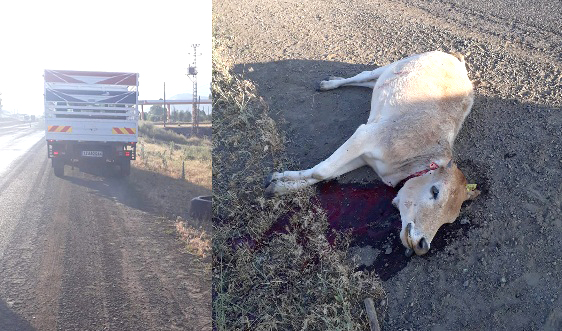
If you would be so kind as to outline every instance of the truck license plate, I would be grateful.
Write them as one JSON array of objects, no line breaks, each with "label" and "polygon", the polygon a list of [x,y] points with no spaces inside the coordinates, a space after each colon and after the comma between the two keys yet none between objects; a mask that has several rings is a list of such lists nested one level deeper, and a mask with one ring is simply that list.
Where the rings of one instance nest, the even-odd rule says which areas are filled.
[{"label": "truck license plate", "polygon": [[103,157],[103,152],[101,151],[82,151],[82,156],[85,157]]}]

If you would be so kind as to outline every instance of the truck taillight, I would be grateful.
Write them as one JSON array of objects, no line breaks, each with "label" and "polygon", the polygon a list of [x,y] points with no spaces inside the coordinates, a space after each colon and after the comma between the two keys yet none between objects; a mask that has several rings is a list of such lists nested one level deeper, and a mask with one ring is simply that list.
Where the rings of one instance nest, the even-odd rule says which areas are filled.
[{"label": "truck taillight", "polygon": [[126,151],[125,154],[126,157],[130,157],[131,153],[128,151]]},{"label": "truck taillight", "polygon": [[53,153],[54,155],[58,155],[60,153],[58,151],[54,151]]}]

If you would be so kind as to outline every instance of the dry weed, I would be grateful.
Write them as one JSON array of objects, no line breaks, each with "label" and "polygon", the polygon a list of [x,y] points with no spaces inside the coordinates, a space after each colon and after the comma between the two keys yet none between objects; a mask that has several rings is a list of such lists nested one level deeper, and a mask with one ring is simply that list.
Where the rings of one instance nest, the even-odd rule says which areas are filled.
[{"label": "dry weed", "polygon": [[[214,327],[218,330],[366,330],[368,323],[362,300],[369,296],[379,301],[385,294],[375,274],[356,271],[348,255],[347,240],[340,238],[337,245],[331,245],[326,238],[328,224],[324,211],[313,202],[314,189],[309,189],[280,198],[263,199],[263,177],[274,169],[288,168],[291,164],[284,152],[285,141],[276,124],[268,115],[267,105],[257,95],[252,83],[233,74],[221,56],[225,52],[219,41],[215,41],[213,59],[213,193],[213,313]],[[284,230],[271,233],[267,231],[281,219],[288,219]]]},{"label": "dry weed", "polygon": [[186,248],[188,252],[199,257],[203,258],[207,257],[211,250],[211,239],[208,233],[204,229],[200,228],[198,229],[192,226],[188,225],[185,221],[177,220],[176,223],[176,230],[180,237],[182,241],[186,243]]}]

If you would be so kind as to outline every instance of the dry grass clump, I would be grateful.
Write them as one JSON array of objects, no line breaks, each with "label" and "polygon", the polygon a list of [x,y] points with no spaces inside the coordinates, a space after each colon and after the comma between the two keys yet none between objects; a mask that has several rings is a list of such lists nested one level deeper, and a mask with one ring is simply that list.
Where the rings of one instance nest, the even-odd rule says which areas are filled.
[{"label": "dry grass clump", "polygon": [[137,148],[137,159],[134,163],[135,167],[142,169],[153,171],[178,179],[183,178],[189,182],[211,190],[211,174],[212,170],[211,159],[211,143],[209,139],[205,138],[189,137],[184,139],[182,144],[171,141],[165,141],[144,136],[139,138],[139,142]]},{"label": "dry grass clump", "polygon": [[206,258],[209,254],[211,250],[211,239],[209,235],[205,230],[201,228],[197,228],[180,219],[176,220],[176,230],[179,235],[181,240],[185,242],[187,251],[192,254],[202,258]]},{"label": "dry grass clump", "polygon": [[180,144],[187,144],[188,138],[183,135],[170,131],[158,126],[154,125],[154,123],[149,121],[139,121],[139,133],[141,136],[164,141],[174,142]]},{"label": "dry grass clump", "polygon": [[[313,188],[280,198],[264,199],[263,177],[274,169],[289,168],[291,162],[284,157],[284,139],[275,123],[268,115],[267,105],[258,97],[252,83],[232,74],[220,56],[222,49],[219,43],[215,42],[213,58],[213,184],[213,319],[216,330],[365,330],[369,326],[362,302],[367,296],[378,300],[385,296],[378,278],[370,273],[356,271],[348,256],[347,241],[341,238],[335,246],[330,245],[326,237],[328,223],[323,210],[312,202]],[[287,219],[285,230],[271,233],[267,231],[280,219]]]}]

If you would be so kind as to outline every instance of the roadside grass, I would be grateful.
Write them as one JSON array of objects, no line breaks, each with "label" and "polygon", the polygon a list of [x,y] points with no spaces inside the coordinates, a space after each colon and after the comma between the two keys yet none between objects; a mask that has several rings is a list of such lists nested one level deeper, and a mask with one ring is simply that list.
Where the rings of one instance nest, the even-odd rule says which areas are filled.
[{"label": "roadside grass", "polygon": [[[267,104],[258,96],[253,83],[231,73],[231,67],[221,55],[227,53],[219,40],[215,40],[213,50],[213,173],[213,314],[214,330],[364,330],[369,328],[366,314],[363,308],[363,300],[369,296],[377,302],[386,296],[375,273],[358,271],[348,252],[349,240],[344,234],[337,237],[335,246],[327,240],[328,223],[325,213],[314,201],[314,189],[310,188],[282,197],[264,198],[263,178],[274,169],[290,169],[293,162],[286,157],[284,147],[286,139],[268,113]],[[268,231],[282,218],[288,222],[280,231]],[[378,315],[385,317],[382,311]]]},{"label": "roadside grass", "polygon": [[[160,128],[150,122],[140,121],[139,126],[139,141],[137,147],[137,160],[133,163],[134,167],[140,170],[132,175],[143,178],[142,189],[168,218],[176,218],[173,229],[184,243],[187,252],[206,261],[210,256],[211,239],[210,235],[212,228],[209,222],[192,219],[183,219],[177,214],[184,214],[191,198],[201,195],[209,195],[212,187],[211,143],[208,138],[188,137]],[[146,175],[153,172],[166,176],[166,181],[157,180]]]},{"label": "roadside grass", "polygon": [[210,189],[212,188],[211,175],[212,170],[211,161],[211,143],[208,138],[188,137],[160,128],[149,122],[143,121],[139,123],[139,131],[140,135],[137,150],[137,160],[134,165],[139,168],[157,172],[178,179],[183,179],[194,184]]},{"label": "roadside grass", "polygon": [[204,259],[208,257],[211,251],[211,237],[205,229],[201,227],[197,228],[189,224],[188,222],[178,218],[176,222],[176,230],[179,235],[181,239],[185,244],[186,249],[190,254],[195,255]]}]

